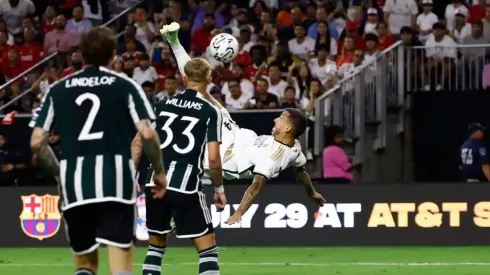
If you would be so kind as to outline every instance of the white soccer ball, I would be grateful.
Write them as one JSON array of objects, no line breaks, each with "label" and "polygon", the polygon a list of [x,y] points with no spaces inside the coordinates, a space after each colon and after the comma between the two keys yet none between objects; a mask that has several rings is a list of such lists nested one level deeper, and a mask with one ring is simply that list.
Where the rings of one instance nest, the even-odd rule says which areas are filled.
[{"label": "white soccer ball", "polygon": [[224,32],[213,37],[209,46],[209,53],[218,61],[224,63],[228,63],[232,61],[236,57],[238,53],[238,47],[239,47],[237,39],[233,36]]}]

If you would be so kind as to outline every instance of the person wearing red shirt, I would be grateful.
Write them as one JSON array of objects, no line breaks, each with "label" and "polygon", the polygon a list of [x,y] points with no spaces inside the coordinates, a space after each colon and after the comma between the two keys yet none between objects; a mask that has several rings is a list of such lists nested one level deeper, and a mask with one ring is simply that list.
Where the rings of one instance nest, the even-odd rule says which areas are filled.
[{"label": "person wearing red shirt", "polygon": [[350,37],[345,37],[343,45],[343,49],[337,54],[336,64],[339,69],[344,63],[352,63],[354,60],[354,53],[356,49],[354,38]]},{"label": "person wearing red shirt", "polygon": [[[8,52],[8,58],[3,58],[1,66],[1,70],[5,77],[7,81],[19,75],[24,72],[24,68],[22,66],[22,62],[21,64],[20,59],[18,51],[15,47],[11,47],[9,51]],[[21,78],[18,80],[21,84],[25,82],[25,78]]]},{"label": "person wearing red shirt", "polygon": [[77,51],[78,52],[74,52],[71,57],[71,66],[63,71],[60,76],[60,78],[63,78],[68,76],[82,69],[83,65],[81,52]]},{"label": "person wearing red shirt", "polygon": [[470,24],[471,22],[472,24],[473,20],[480,19],[480,20],[485,18],[486,11],[487,5],[488,7],[486,0],[478,0],[478,5],[474,5],[470,7],[467,20]]},{"label": "person wearing red shirt", "polygon": [[[260,68],[265,69],[267,65],[266,61],[267,57],[267,52],[265,47],[260,45],[256,45],[256,46],[251,47],[250,52],[252,61],[250,65],[246,66],[245,69],[244,77],[248,79],[253,82],[255,82],[255,78],[260,76],[263,75],[268,75],[268,72],[265,70],[260,70],[262,69]],[[260,74],[257,73],[260,71]]]},{"label": "person wearing red shirt", "polygon": [[203,28],[196,30],[192,36],[191,41],[191,51],[196,55],[200,55],[206,52],[206,49],[209,45],[212,39],[211,32],[215,27],[215,19],[214,14],[207,13],[205,17],[204,22]]},{"label": "person wearing red shirt", "polygon": [[24,44],[20,45],[18,48],[22,65],[26,69],[31,67],[43,59],[44,55],[43,46],[35,42],[35,34],[33,30],[25,28],[24,33]]},{"label": "person wearing red shirt", "polygon": [[339,55],[340,53],[344,48],[344,45],[345,37],[351,37],[354,39],[355,47],[357,49],[361,50],[365,50],[366,47],[364,38],[360,35],[359,34],[358,26],[355,22],[349,21],[346,25],[345,31],[345,36],[344,38],[339,41],[338,46],[338,51]]},{"label": "person wearing red shirt", "polygon": [[0,31],[0,65],[2,61],[2,60],[7,59],[10,48],[15,47],[7,44],[8,38],[8,33]]},{"label": "person wearing red shirt", "polygon": [[158,77],[158,87],[159,91],[161,91],[165,90],[165,88],[166,78],[171,75],[175,74],[176,70],[177,70],[176,66],[172,63],[170,59],[166,58],[163,58],[160,63],[154,64],[154,69],[155,67]]},{"label": "person wearing red shirt", "polygon": [[249,52],[244,50],[243,44],[241,43],[239,43],[239,50],[237,55],[233,61],[233,63],[237,63],[242,64],[246,66],[251,64],[251,57]]},{"label": "person wearing red shirt", "polygon": [[386,24],[387,23],[381,22],[376,26],[376,31],[378,35],[379,42],[378,44],[378,48],[381,52],[382,51],[394,44],[396,41],[393,35],[388,33],[388,28]]},{"label": "person wearing red shirt", "polygon": [[121,55],[121,56],[123,59],[131,57],[134,61],[136,66],[137,64],[138,66],[139,58],[142,53],[137,50],[136,44],[136,40],[132,39],[127,39],[126,42],[126,52]]},{"label": "person wearing red shirt", "polygon": [[56,16],[56,12],[54,7],[52,6],[47,6],[44,14],[40,23],[40,29],[39,29],[41,34],[44,35],[49,32],[55,29],[56,27],[55,22]]}]

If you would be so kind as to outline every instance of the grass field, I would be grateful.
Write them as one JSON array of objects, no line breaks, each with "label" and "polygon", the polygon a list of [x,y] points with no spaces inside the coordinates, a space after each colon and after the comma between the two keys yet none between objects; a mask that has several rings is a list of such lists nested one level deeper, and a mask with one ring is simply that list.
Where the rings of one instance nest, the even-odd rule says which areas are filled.
[{"label": "grass field", "polygon": [[[221,274],[239,275],[254,274],[295,275],[299,274],[318,275],[340,274],[359,275],[380,275],[389,274],[406,275],[410,274],[419,275],[465,275],[490,274],[490,247],[363,247],[315,248],[305,247],[293,248],[287,247],[281,248],[221,247],[219,256],[220,260]],[[71,254],[67,248],[0,248],[0,274],[5,275],[68,275],[73,273]],[[192,248],[168,248],[161,274],[197,275],[197,255]],[[138,248],[135,259],[134,274],[141,274],[141,264],[144,259],[145,249]],[[101,250],[102,259],[100,275],[109,274],[106,262],[106,250]]]}]

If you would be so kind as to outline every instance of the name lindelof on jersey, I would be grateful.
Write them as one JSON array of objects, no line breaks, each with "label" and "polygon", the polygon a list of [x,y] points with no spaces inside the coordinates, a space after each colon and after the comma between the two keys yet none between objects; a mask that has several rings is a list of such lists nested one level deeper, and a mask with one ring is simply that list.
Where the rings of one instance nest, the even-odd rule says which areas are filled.
[{"label": "name lindelof on jersey", "polygon": [[110,76],[104,76],[100,77],[96,76],[97,77],[85,77],[73,78],[69,79],[65,82],[65,86],[66,88],[79,87],[92,87],[104,85],[111,85],[116,81],[116,77]]},{"label": "name lindelof on jersey", "polygon": [[201,110],[203,105],[203,103],[202,103],[191,101],[175,98],[169,98],[166,100],[166,104],[168,104],[172,105],[176,107],[190,109]]}]

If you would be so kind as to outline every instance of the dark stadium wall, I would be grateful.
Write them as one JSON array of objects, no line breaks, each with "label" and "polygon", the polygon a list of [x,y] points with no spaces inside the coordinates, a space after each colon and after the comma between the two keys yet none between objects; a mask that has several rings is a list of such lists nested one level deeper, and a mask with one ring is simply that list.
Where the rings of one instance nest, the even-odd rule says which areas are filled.
[{"label": "dark stadium wall", "polygon": [[[414,184],[401,184],[371,185],[367,184],[351,185],[317,185],[317,190],[325,196],[328,202],[324,207],[320,208],[312,204],[301,186],[288,184],[266,185],[256,201],[242,218],[241,224],[229,226],[224,223],[236,208],[248,186],[244,185],[230,185],[226,188],[229,203],[223,212],[217,213],[212,202],[212,188],[205,188],[211,211],[213,225],[217,234],[217,242],[222,246],[375,246],[412,245],[464,246],[469,245],[490,245],[490,239],[487,235],[490,225],[490,202],[487,197],[490,192],[490,185],[476,184]],[[2,228],[0,235],[0,247],[17,247],[68,246],[59,210],[54,205],[58,199],[55,188],[45,187],[6,187],[1,189],[0,198],[2,209]],[[139,239],[145,239],[144,215],[144,199],[139,197],[137,205],[140,211],[137,234]],[[189,241],[172,238],[169,244],[177,246],[190,245]],[[145,241],[139,241],[138,245],[145,245]]]},{"label": "dark stadium wall", "polygon": [[[413,135],[412,143],[413,147],[414,181],[441,182],[450,182],[461,181],[458,165],[460,156],[459,150],[463,142],[468,138],[467,125],[473,122],[478,122],[486,126],[490,126],[490,110],[488,106],[490,101],[490,93],[486,91],[438,91],[436,92],[420,92],[413,95],[412,121]],[[490,133],[486,132],[486,139],[487,149],[490,144]]]}]

